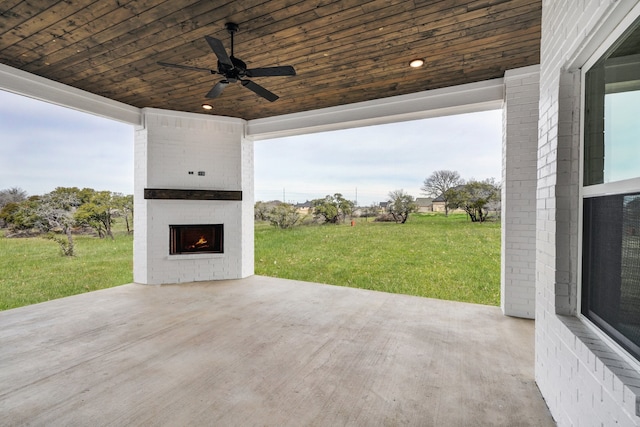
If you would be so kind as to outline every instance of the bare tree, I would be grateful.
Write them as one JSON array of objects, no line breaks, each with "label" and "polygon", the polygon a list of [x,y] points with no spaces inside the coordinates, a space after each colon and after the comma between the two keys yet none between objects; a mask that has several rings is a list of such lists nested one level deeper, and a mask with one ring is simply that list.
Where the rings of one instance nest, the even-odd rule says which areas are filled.
[{"label": "bare tree", "polygon": [[16,187],[12,187],[4,190],[0,190],[0,208],[10,203],[18,203],[23,201],[27,199],[27,195],[26,191],[25,191],[20,188]]},{"label": "bare tree", "polygon": [[421,189],[425,195],[433,197],[440,197],[445,202],[445,215],[448,216],[449,204],[449,200],[450,196],[449,191],[464,182],[457,171],[443,170],[439,170],[432,173],[429,177],[424,180],[423,185]]}]

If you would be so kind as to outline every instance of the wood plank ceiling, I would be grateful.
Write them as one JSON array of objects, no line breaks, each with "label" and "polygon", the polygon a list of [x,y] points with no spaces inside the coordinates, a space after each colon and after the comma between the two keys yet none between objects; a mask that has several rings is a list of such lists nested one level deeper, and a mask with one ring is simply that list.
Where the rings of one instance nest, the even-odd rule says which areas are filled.
[{"label": "wood plank ceiling", "polygon": [[[230,39],[225,27],[226,22],[239,23],[240,30],[235,36],[235,54],[251,68],[293,64],[298,74],[292,77],[257,77],[252,80],[280,96],[276,102],[266,101],[238,83],[229,85],[219,98],[209,101],[214,108],[208,114],[254,119],[399,95],[501,77],[505,70],[539,63],[541,0],[240,0],[223,2],[210,0],[3,0],[0,4],[0,63],[138,107],[151,107],[201,113],[206,94],[222,76],[158,66],[161,61],[217,70],[216,58],[205,40],[205,35],[220,39],[229,51]],[[414,58],[423,58],[426,65],[416,70],[407,64]]]}]

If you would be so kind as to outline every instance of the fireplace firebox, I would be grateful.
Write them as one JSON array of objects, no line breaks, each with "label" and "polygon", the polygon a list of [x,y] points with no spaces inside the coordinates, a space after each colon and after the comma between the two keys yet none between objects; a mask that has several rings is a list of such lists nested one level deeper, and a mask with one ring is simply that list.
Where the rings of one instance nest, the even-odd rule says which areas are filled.
[{"label": "fireplace firebox", "polygon": [[170,255],[188,254],[217,253],[223,253],[223,224],[207,224],[199,225],[170,225]]}]

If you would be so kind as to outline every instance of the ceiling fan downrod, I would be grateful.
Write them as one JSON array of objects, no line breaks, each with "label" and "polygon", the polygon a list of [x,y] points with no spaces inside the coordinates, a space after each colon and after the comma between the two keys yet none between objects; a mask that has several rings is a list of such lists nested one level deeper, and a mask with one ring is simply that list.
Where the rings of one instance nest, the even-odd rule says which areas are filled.
[{"label": "ceiling fan downrod", "polygon": [[229,56],[233,57],[234,55],[234,33],[236,33],[239,29],[239,25],[235,23],[229,22],[225,24],[225,26],[230,35],[231,39],[231,47],[230,52],[231,50],[231,55]]}]

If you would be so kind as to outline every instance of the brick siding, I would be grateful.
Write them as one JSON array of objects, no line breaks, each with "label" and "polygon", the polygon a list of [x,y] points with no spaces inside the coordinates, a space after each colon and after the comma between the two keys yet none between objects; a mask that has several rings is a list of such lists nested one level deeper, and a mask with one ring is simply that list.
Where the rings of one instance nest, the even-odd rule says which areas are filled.
[{"label": "brick siding", "polygon": [[612,21],[619,20],[622,12],[629,11],[638,1],[546,0],[543,3],[539,118],[536,241],[536,378],[538,385],[554,417],[560,426],[589,426],[640,425],[640,418],[636,415],[640,384],[640,373],[623,356],[578,318],[578,237],[580,138],[580,68],[585,57],[594,53],[593,43],[611,28]]},{"label": "brick siding", "polygon": [[501,308],[506,315],[528,318],[535,318],[535,287],[536,225],[535,209],[536,205],[536,170],[538,125],[539,85],[539,66],[506,71],[504,80],[505,90],[503,109],[502,196],[502,231]]}]

